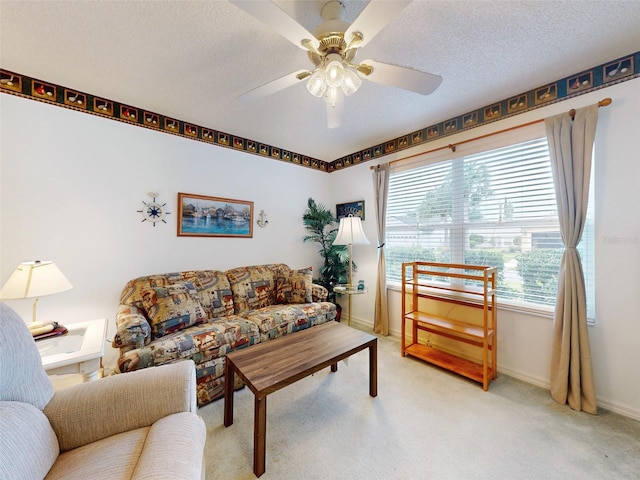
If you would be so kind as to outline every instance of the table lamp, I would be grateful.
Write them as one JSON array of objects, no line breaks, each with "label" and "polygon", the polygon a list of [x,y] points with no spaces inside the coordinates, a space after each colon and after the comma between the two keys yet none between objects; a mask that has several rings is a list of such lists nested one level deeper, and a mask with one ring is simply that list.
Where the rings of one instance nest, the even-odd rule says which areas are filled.
[{"label": "table lamp", "polygon": [[53,262],[36,260],[32,262],[24,262],[19,264],[0,291],[0,298],[5,299],[14,299],[35,298],[33,306],[32,322],[36,323],[36,308],[39,297],[58,293],[72,289],[73,286],[60,270]]}]

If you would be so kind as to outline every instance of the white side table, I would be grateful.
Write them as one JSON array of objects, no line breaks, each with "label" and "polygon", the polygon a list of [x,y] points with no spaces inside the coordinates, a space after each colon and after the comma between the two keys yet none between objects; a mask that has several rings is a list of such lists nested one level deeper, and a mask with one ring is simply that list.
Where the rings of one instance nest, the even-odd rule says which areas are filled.
[{"label": "white side table", "polygon": [[107,320],[103,319],[64,325],[68,330],[68,334],[37,341],[36,343],[42,359],[42,364],[49,375],[76,374],[81,374],[84,382],[98,379],[101,366],[101,360],[104,354]]}]

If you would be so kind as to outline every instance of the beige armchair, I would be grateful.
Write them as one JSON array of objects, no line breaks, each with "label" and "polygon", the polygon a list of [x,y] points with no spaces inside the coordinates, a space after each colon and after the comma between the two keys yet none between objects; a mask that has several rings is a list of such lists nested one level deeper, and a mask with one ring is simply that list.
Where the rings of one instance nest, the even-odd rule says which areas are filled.
[{"label": "beige armchair", "polygon": [[42,366],[37,348],[24,322],[13,310],[0,302],[0,479],[110,479],[199,479],[204,477],[203,454],[207,428],[196,413],[195,372],[193,361],[186,361],[115,376],[66,388],[55,392]]}]

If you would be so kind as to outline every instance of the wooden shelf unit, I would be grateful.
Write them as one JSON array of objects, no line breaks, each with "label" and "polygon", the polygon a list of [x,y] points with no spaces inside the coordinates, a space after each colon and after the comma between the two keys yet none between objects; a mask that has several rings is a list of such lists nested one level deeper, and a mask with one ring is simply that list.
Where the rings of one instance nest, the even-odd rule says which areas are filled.
[{"label": "wooden shelf unit", "polygon": [[[496,302],[497,272],[495,267],[415,261],[402,263],[402,314],[401,347],[403,356],[410,355],[479,382],[486,391],[491,380],[497,378],[497,319]],[[454,347],[458,342],[479,348],[479,360],[471,359],[461,351],[454,351],[450,348],[444,349],[439,345],[419,343],[419,332],[452,340]],[[449,311],[442,314],[443,306],[450,306]],[[454,315],[457,310],[462,311]]]}]

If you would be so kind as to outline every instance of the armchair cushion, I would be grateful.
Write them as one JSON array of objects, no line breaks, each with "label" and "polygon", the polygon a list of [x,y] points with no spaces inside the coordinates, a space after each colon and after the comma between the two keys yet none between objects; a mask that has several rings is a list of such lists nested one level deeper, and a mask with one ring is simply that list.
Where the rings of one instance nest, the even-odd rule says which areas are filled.
[{"label": "armchair cushion", "polygon": [[[118,479],[122,478],[140,480],[144,479],[155,480],[161,479],[172,480],[179,478],[197,478],[201,475],[202,457],[206,435],[200,418],[190,413],[180,413],[157,420],[152,426],[129,431],[62,453],[45,480],[83,480],[93,478]],[[179,455],[171,454],[180,451]]]},{"label": "armchair cushion", "polygon": [[58,438],[62,452],[127,431],[149,426],[164,416],[180,412],[196,412],[195,379],[195,364],[191,360],[105,378],[98,381],[76,385],[57,391],[44,410]]},{"label": "armchair cushion", "polygon": [[42,367],[42,361],[33,339],[20,316],[3,303],[0,303],[0,317],[2,324],[0,331],[0,401],[16,401],[29,403],[42,410],[53,395],[54,389],[45,371]]},{"label": "armchair cushion", "polygon": [[[180,413],[161,419],[152,425],[145,441],[145,449],[138,462],[136,469],[132,478],[136,480],[156,480],[160,479],[175,480],[177,476],[167,474],[167,472],[180,472],[180,478],[196,478],[202,469],[202,459],[206,438],[206,431],[203,420],[198,416],[187,413]],[[184,452],[180,455],[167,455],[167,443],[169,439],[172,451]]]},{"label": "armchair cushion", "polygon": [[44,478],[58,456],[59,450],[58,441],[52,428],[46,416],[37,408],[30,404],[16,401],[1,401],[0,406],[0,456],[0,479],[9,480],[26,478],[24,472],[29,472],[29,478]]},{"label": "armchair cushion", "polygon": [[154,337],[157,338],[183,329],[196,324],[204,322],[207,318],[206,314],[200,302],[194,285],[190,282],[182,282],[162,287],[155,287],[144,289],[141,293],[143,305],[149,319]]}]

